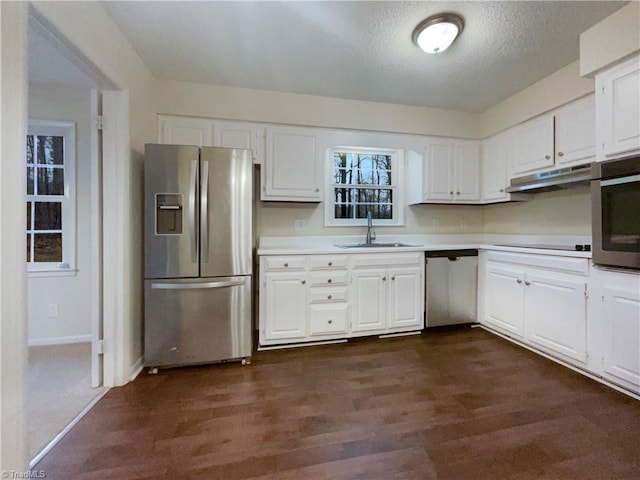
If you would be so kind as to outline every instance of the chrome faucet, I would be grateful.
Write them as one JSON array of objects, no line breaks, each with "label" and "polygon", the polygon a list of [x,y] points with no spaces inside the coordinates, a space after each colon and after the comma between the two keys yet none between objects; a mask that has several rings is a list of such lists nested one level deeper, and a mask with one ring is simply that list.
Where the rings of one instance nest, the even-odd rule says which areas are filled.
[{"label": "chrome faucet", "polygon": [[375,232],[371,232],[372,226],[372,219],[371,212],[367,210],[367,225],[366,242],[364,242],[368,245],[372,244],[376,237]]}]

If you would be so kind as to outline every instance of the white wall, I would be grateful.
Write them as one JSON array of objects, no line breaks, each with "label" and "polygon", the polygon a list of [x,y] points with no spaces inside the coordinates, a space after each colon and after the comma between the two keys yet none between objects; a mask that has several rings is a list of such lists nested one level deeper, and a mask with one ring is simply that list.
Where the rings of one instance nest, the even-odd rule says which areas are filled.
[{"label": "white wall", "polygon": [[640,2],[633,1],[580,35],[580,73],[584,76],[592,76],[598,71],[620,60],[635,54],[640,50]]},{"label": "white wall", "polygon": [[478,115],[472,113],[413,106],[342,99],[308,95],[254,90],[196,83],[169,81],[159,81],[158,113],[213,118],[309,126],[406,133],[473,138],[479,138]]},{"label": "white wall", "polygon": [[142,287],[143,269],[143,161],[144,143],[156,141],[156,82],[148,69],[111,19],[98,2],[31,2],[34,8],[73,48],[86,64],[102,73],[119,89],[128,91],[129,96],[130,128],[130,157],[124,165],[110,165],[106,160],[103,169],[110,175],[116,167],[119,187],[118,192],[105,192],[105,196],[118,197],[124,206],[117,216],[118,224],[105,226],[105,236],[114,231],[123,233],[124,241],[112,247],[118,249],[124,262],[116,267],[118,277],[116,297],[119,303],[114,334],[118,336],[118,345],[105,345],[111,352],[124,358],[118,359],[118,365],[123,364],[123,368],[115,372],[115,385],[125,383],[140,365],[143,349],[142,325],[143,291]]},{"label": "white wall", "polygon": [[26,247],[24,210],[15,206],[21,204],[26,193],[26,178],[24,171],[27,99],[26,52],[26,36],[27,4],[19,2],[0,2],[0,211],[0,428],[0,472],[26,470],[27,464],[26,436],[24,406],[24,382],[27,356],[26,339],[26,274],[25,255]]},{"label": "white wall", "polygon": [[534,195],[532,200],[524,202],[491,205],[484,207],[484,233],[525,234],[574,235],[591,236],[591,200],[589,187],[578,187],[578,188],[555,192],[542,193]]},{"label": "white wall", "polygon": [[[29,276],[27,284],[28,292],[28,338],[30,344],[43,344],[66,343],[72,341],[90,341],[92,293],[91,286],[92,277],[91,264],[92,245],[91,240],[91,209],[90,92],[88,88],[70,87],[58,87],[30,84],[29,89],[29,105],[28,114],[30,119],[64,121],[74,122],[76,126],[76,260],[77,275],[72,276],[44,277]],[[59,307],[59,317],[48,317],[48,307],[49,303],[57,303]]]}]

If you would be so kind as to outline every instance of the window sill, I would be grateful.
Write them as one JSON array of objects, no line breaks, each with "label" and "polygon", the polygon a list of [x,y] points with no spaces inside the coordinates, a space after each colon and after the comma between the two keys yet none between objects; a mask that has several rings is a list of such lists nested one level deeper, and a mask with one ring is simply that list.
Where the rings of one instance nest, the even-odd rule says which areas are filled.
[{"label": "window sill", "polygon": [[77,276],[78,270],[76,269],[52,269],[48,270],[32,270],[27,272],[27,278],[52,277],[60,277]]}]

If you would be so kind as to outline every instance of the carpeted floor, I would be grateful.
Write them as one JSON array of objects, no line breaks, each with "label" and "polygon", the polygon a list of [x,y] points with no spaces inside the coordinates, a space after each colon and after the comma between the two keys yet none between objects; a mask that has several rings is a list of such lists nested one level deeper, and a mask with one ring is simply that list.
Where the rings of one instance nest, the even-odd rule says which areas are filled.
[{"label": "carpeted floor", "polygon": [[29,452],[29,458],[33,458],[73,420],[90,402],[104,391],[105,387],[91,388],[91,343],[78,343],[61,345],[29,347],[29,363],[27,387],[27,417]]}]

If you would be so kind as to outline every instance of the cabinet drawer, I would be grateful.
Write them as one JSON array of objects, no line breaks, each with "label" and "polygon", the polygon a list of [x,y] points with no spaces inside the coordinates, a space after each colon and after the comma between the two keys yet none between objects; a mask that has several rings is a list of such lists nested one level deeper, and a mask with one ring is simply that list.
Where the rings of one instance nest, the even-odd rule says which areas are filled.
[{"label": "cabinet drawer", "polygon": [[347,286],[341,287],[330,287],[324,288],[316,287],[309,289],[309,296],[310,302],[314,303],[321,302],[338,302],[347,300]]},{"label": "cabinet drawer", "polygon": [[317,286],[318,285],[346,285],[347,281],[347,271],[327,271],[325,272],[313,272],[310,276],[311,285]]},{"label": "cabinet drawer", "polygon": [[410,253],[378,254],[357,254],[351,255],[351,267],[375,267],[394,266],[419,265],[424,262],[422,252],[408,252]]},{"label": "cabinet drawer", "polygon": [[530,254],[524,254],[512,252],[490,251],[487,256],[488,261],[495,262],[500,262],[549,269],[586,276],[589,274],[589,259],[576,257],[568,257],[556,255]]},{"label": "cabinet drawer", "polygon": [[346,268],[347,264],[347,255],[331,255],[333,256],[325,255],[315,255],[310,257],[310,267],[312,270],[329,269],[342,269]]},{"label": "cabinet drawer", "polygon": [[319,304],[310,306],[309,324],[309,329],[310,335],[321,335],[345,333],[347,332],[348,303],[339,303],[337,304]]},{"label": "cabinet drawer", "polygon": [[302,256],[284,256],[280,257],[265,257],[266,264],[266,268],[268,271],[297,270],[304,270],[306,262],[305,263],[306,257]]}]

